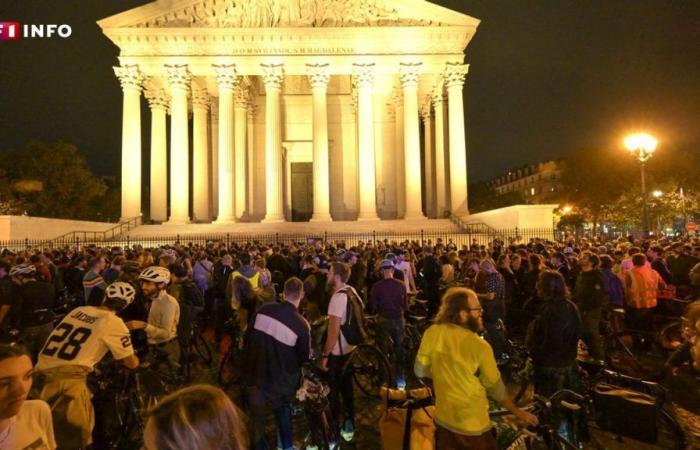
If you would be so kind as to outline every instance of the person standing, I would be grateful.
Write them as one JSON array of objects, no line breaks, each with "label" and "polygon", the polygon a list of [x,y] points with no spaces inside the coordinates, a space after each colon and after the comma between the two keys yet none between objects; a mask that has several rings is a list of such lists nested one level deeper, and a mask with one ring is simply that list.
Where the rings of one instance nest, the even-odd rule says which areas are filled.
[{"label": "person standing", "polygon": [[480,270],[476,278],[475,290],[483,308],[483,320],[486,331],[486,338],[491,345],[497,359],[502,358],[506,350],[506,342],[504,324],[506,310],[505,309],[505,294],[506,290],[505,281],[503,277],[496,269],[492,260],[488,259],[484,259],[480,265]]},{"label": "person standing", "polygon": [[19,318],[18,325],[20,332],[19,339],[22,344],[26,346],[34,361],[53,328],[55,297],[53,286],[46,282],[37,279],[36,269],[34,265],[25,263],[13,267],[9,273],[17,287],[18,301],[17,305]]},{"label": "person standing", "polygon": [[331,408],[334,416],[340,423],[340,397],[342,397],[344,422],[339,432],[345,441],[350,442],[354,436],[354,399],[352,370],[346,363],[356,346],[349,343],[341,327],[356,319],[354,304],[350,296],[361,304],[359,296],[352,287],[347,284],[350,274],[350,268],[347,264],[340,262],[335,262],[331,266],[328,276],[328,283],[335,290],[328,307],[328,327],[326,340],[323,349],[321,368],[328,371],[328,380],[331,390],[330,396]]},{"label": "person standing", "polygon": [[378,315],[378,324],[381,335],[380,341],[384,343],[393,342],[393,353],[396,357],[396,366],[394,371],[397,375],[397,387],[402,390],[406,385],[403,371],[404,363],[404,348],[403,344],[405,323],[405,314],[407,307],[407,293],[404,283],[393,278],[394,266],[390,260],[383,260],[380,265],[383,279],[375,283],[371,289],[368,304],[368,312]]},{"label": "person standing", "polygon": [[90,306],[79,307],[70,312],[57,326],[47,340],[39,356],[36,371],[41,377],[44,384],[39,396],[51,405],[59,447],[69,449],[86,447],[92,443],[92,431],[96,420],[87,383],[87,375],[94,370],[94,366],[103,359],[108,352],[125,366],[132,369],[138,367],[139,361],[134,354],[129,332],[123,321],[115,314],[121,311],[134,300],[135,292],[132,286],[123,282],[114,282],[106,290],[102,305],[98,307]]},{"label": "person standing", "polygon": [[27,400],[27,396],[31,390],[33,381],[33,365],[30,357],[22,347],[0,344],[0,450],[32,449],[43,450],[52,450],[56,449],[51,411],[48,404],[41,400]]},{"label": "person standing", "polygon": [[[653,311],[657,304],[657,295],[659,288],[665,287],[665,283],[657,271],[648,266],[646,255],[639,253],[632,256],[633,268],[625,273],[625,304],[626,320],[630,328],[637,330],[651,330],[653,327]],[[635,344],[640,344],[640,342],[635,342]]]},{"label": "person standing", "polygon": [[429,246],[425,246],[423,249],[423,255],[422,272],[425,285],[425,297],[428,301],[428,314],[429,318],[433,318],[439,307],[440,281],[443,272],[441,263],[438,260],[433,254],[433,249]]},{"label": "person standing", "polygon": [[600,258],[595,254],[585,251],[580,260],[581,271],[576,282],[573,297],[581,315],[582,325],[582,339],[588,348],[589,356],[596,360],[604,360],[604,350],[600,330],[600,326],[603,306],[609,303],[602,272],[599,270]]},{"label": "person standing", "polygon": [[530,425],[537,425],[539,420],[535,416],[515,406],[509,396],[503,383],[490,345],[476,334],[484,327],[481,317],[483,311],[476,295],[472,290],[464,288],[449,288],[444,295],[434,324],[429,327],[422,339],[415,363],[414,372],[418,378],[432,378],[435,390],[436,406],[434,420],[437,427],[436,438],[438,450],[469,450],[473,449],[498,450],[498,445],[491,431],[492,425],[488,414],[489,406],[487,396],[499,402],[517,417]]},{"label": "person standing", "polygon": [[283,291],[284,301],[280,303],[266,303],[255,314],[251,320],[251,325],[243,353],[243,364],[247,369],[243,376],[243,381],[247,388],[247,399],[253,423],[252,438],[253,450],[267,450],[269,446],[265,439],[265,421],[267,408],[273,410],[277,425],[277,448],[285,450],[293,450],[293,435],[291,402],[300,383],[302,364],[311,358],[310,327],[308,323],[298,312],[299,305],[304,297],[303,282],[299,279],[293,276],[285,283]]},{"label": "person standing", "polygon": [[89,304],[90,296],[93,289],[98,288],[104,292],[106,284],[101,274],[106,265],[104,257],[93,257],[89,263],[89,270],[85,275],[82,282],[83,286],[85,304]]},{"label": "person standing", "polygon": [[169,372],[179,367],[180,349],[177,337],[180,309],[177,300],[167,293],[167,286],[170,281],[170,271],[166,268],[159,266],[152,266],[142,271],[139,277],[143,294],[152,301],[148,316],[147,322],[136,320],[125,323],[130,330],[145,329],[147,340],[151,350],[149,357],[149,362],[164,359],[166,367],[158,367]]}]

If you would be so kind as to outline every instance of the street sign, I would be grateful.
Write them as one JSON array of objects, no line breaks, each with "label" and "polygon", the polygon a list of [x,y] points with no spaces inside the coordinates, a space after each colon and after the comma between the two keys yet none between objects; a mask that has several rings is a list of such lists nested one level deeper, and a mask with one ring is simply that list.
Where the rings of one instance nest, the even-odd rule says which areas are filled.
[{"label": "street sign", "polygon": [[696,231],[697,230],[697,226],[696,223],[692,222],[688,222],[686,225],[686,227],[687,231],[692,232]]}]

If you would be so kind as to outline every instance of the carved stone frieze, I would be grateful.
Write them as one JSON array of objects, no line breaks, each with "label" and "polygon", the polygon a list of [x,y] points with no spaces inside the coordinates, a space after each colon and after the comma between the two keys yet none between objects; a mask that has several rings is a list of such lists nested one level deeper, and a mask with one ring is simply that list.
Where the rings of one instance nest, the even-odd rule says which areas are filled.
[{"label": "carved stone frieze", "polygon": [[181,9],[166,13],[136,25],[138,27],[158,28],[163,27],[223,27],[246,28],[291,27],[321,27],[406,26],[438,26],[443,25],[426,17],[420,19],[400,17],[399,11],[384,0],[202,0]]}]

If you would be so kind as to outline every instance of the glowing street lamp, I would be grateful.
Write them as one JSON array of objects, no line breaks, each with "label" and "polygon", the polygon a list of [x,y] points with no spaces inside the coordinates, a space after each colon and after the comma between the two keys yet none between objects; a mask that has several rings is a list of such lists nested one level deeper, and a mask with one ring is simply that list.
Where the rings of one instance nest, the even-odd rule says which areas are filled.
[{"label": "glowing street lamp", "polygon": [[572,210],[572,207],[568,205],[567,205],[562,208],[562,212],[565,214],[569,214]]},{"label": "glowing street lamp", "polygon": [[659,190],[654,190],[652,193],[653,197],[657,198],[657,199],[663,196],[663,192]]},{"label": "glowing street lamp", "polygon": [[638,133],[627,136],[623,142],[628,151],[640,162],[641,174],[641,180],[643,200],[643,228],[645,237],[649,237],[649,221],[646,186],[645,179],[645,164],[651,157],[655,151],[658,142],[656,138],[646,133]]}]

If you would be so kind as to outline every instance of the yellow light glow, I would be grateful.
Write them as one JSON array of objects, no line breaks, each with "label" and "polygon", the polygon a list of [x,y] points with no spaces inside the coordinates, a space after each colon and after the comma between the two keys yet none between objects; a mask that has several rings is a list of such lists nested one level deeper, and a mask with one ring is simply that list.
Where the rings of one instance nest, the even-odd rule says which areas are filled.
[{"label": "yellow light glow", "polygon": [[658,142],[656,138],[647,133],[636,133],[627,136],[624,141],[624,145],[630,152],[639,151],[643,151],[647,153],[653,153],[655,150]]},{"label": "yellow light glow", "polygon": [[660,198],[663,194],[663,192],[659,190],[654,190],[652,194],[655,198]]},{"label": "yellow light glow", "polygon": [[571,212],[572,211],[572,207],[567,205],[568,206],[564,206],[562,210],[564,214],[567,214]]}]

